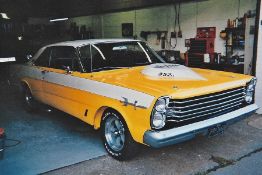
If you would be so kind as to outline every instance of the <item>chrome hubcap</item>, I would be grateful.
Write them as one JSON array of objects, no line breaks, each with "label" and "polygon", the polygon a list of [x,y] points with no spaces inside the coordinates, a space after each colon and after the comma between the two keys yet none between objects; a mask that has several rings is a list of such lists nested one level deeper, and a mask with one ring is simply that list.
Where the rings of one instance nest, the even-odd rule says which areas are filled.
[{"label": "chrome hubcap", "polygon": [[106,119],[105,126],[105,137],[108,144],[110,148],[114,150],[115,151],[119,151],[123,149],[125,140],[124,127],[122,123],[116,116],[112,115],[111,115]]}]

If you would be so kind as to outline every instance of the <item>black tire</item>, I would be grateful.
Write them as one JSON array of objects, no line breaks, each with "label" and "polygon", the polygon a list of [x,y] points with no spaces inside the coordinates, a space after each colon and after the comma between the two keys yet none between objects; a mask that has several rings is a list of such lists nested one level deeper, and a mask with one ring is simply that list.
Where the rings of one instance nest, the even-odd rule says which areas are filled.
[{"label": "black tire", "polygon": [[27,85],[23,85],[22,98],[24,106],[26,110],[26,111],[31,112],[35,112],[38,108],[38,103],[34,98],[29,87]]},{"label": "black tire", "polygon": [[[124,161],[122,160],[128,160],[134,157],[138,152],[138,143],[135,142],[132,137],[125,122],[122,117],[117,111],[112,110],[108,110],[104,112],[102,119],[101,131],[104,146],[109,155],[118,160]],[[112,117],[118,120],[121,127],[123,127],[124,140],[123,145],[121,148],[119,146],[117,150],[116,147],[112,146],[112,143],[110,143],[110,140],[107,132],[108,126],[107,126],[109,121],[107,120],[112,120]]]}]

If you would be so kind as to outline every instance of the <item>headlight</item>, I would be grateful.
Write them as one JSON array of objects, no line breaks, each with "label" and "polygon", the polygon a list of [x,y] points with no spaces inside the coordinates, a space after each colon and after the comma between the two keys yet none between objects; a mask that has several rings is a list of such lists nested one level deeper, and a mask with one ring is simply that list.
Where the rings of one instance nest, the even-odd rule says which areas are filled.
[{"label": "headlight", "polygon": [[248,104],[252,103],[253,99],[253,97],[254,91],[247,91],[246,93],[245,100]]},{"label": "headlight", "polygon": [[253,102],[253,98],[256,84],[257,81],[256,78],[252,78],[252,80],[247,84],[246,91],[245,101],[249,104]]},{"label": "headlight", "polygon": [[257,80],[256,78],[252,78],[251,80],[247,85],[247,91],[254,91],[255,89],[256,84]]},{"label": "headlight", "polygon": [[151,115],[151,127],[155,129],[160,129],[164,127],[166,122],[166,109],[169,102],[169,98],[167,97],[162,97],[158,99],[155,105]]},{"label": "headlight", "polygon": [[155,110],[159,112],[165,112],[166,111],[166,107],[167,103],[165,98],[162,98],[158,99],[158,100],[155,105]]},{"label": "headlight", "polygon": [[159,113],[160,112],[155,112],[153,116],[152,117],[152,127],[156,129],[160,129],[164,127],[165,125],[166,118],[165,114]]}]

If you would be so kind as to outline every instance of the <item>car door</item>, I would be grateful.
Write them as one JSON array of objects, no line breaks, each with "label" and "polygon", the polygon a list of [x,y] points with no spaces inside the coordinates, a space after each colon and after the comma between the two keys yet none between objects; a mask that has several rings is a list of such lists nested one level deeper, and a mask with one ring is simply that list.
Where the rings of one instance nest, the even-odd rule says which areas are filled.
[{"label": "car door", "polygon": [[80,71],[80,67],[76,50],[74,47],[68,46],[56,46],[51,48],[51,54],[50,58],[49,67],[44,74],[43,89],[46,103],[56,108],[75,116],[79,116],[79,101],[75,95],[78,90],[72,87],[73,82],[74,83],[76,79],[75,74]]},{"label": "car door", "polygon": [[29,66],[31,67],[27,67],[28,75],[28,81],[30,85],[31,91],[35,98],[39,100],[40,101],[44,102],[44,98],[43,85],[44,74],[48,68],[49,67],[50,55],[51,51],[50,48],[46,47],[48,48],[43,48],[43,50],[38,57],[34,60],[32,65]]}]

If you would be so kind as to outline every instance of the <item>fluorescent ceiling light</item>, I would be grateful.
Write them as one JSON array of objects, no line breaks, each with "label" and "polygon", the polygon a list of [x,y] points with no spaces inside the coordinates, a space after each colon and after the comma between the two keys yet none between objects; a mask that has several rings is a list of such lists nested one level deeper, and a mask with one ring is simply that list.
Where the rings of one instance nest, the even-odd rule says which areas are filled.
[{"label": "fluorescent ceiling light", "polygon": [[10,19],[7,15],[6,13],[0,13],[3,19]]},{"label": "fluorescent ceiling light", "polygon": [[69,19],[67,18],[58,18],[56,19],[51,19],[50,22],[62,21],[67,20]]},{"label": "fluorescent ceiling light", "polygon": [[16,61],[16,58],[14,57],[9,57],[5,58],[0,58],[0,63],[5,62],[12,62]]}]

